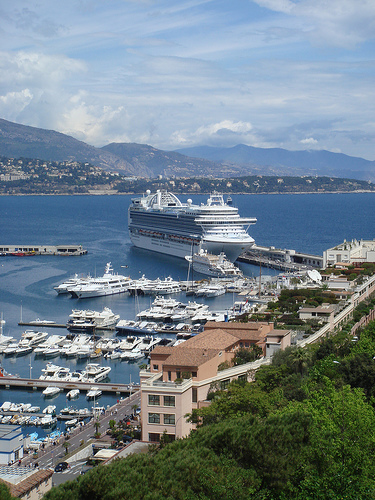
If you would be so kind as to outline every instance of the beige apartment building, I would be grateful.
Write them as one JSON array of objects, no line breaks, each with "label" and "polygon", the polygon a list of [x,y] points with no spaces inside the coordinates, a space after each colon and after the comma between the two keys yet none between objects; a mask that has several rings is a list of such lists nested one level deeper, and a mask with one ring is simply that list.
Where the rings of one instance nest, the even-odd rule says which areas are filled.
[{"label": "beige apartment building", "polygon": [[206,397],[211,386],[225,388],[232,380],[239,379],[248,380],[249,364],[225,369],[220,369],[230,362],[239,348],[248,348],[254,343],[262,348],[264,356],[256,365],[268,362],[267,349],[272,353],[279,348],[283,349],[291,342],[290,331],[274,330],[273,323],[261,322],[237,323],[221,323],[209,322],[202,333],[174,347],[157,347],[152,351],[149,369],[140,372],[141,384],[142,441],[158,441],[164,432],[172,439],[188,435],[194,426],[186,420],[185,415],[196,409],[209,404]]}]

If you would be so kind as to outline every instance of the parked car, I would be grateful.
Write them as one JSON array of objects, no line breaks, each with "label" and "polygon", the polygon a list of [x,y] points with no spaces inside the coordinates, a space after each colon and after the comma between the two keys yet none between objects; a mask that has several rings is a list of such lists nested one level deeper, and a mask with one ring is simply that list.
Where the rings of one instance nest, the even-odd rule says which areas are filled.
[{"label": "parked car", "polygon": [[59,462],[55,467],[54,471],[57,472],[61,472],[65,470],[69,467],[69,464],[66,462]]}]

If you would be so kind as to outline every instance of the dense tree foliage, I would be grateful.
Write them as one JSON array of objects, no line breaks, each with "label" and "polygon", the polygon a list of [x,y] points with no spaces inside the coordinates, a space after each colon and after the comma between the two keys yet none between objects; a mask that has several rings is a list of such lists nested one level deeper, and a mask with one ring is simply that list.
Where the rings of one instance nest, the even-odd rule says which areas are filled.
[{"label": "dense tree foliage", "polygon": [[66,483],[45,495],[46,500],[177,499],[199,499],[306,500],[373,499],[375,495],[375,413],[373,408],[375,379],[375,321],[354,338],[342,332],[308,348],[289,348],[275,355],[272,364],[261,368],[253,374],[253,382],[232,382],[226,391],[213,385],[211,406],[194,411],[190,418],[198,425],[190,437],[152,449],[148,453],[117,460],[107,466],[99,466],[74,482]]}]

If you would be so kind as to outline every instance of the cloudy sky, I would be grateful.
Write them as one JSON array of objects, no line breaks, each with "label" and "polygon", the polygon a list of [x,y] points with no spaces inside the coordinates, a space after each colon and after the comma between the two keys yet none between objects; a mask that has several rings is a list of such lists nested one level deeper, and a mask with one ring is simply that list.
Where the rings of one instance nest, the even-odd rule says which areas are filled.
[{"label": "cloudy sky", "polygon": [[39,0],[0,0],[0,117],[18,123],[59,131],[98,147],[115,141],[146,143],[161,149],[174,149],[196,145],[233,146],[240,143],[260,147],[280,147],[292,150],[309,149],[326,149],[375,160],[375,0]]}]

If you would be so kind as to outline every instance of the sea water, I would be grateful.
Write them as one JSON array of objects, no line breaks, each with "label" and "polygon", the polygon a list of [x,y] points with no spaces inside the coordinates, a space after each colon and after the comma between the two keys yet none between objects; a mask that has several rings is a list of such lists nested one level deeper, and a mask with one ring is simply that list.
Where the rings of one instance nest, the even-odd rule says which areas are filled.
[{"label": "sea water", "polygon": [[[74,274],[102,276],[107,262],[111,262],[115,272],[127,275],[134,279],[144,275],[150,279],[170,277],[187,280],[188,263],[181,259],[134,248],[129,237],[127,225],[127,211],[132,196],[0,196],[0,245],[37,246],[63,244],[81,244],[89,253],[84,256],[0,257],[0,310],[6,322],[2,332],[19,340],[25,328],[18,325],[19,321],[30,321],[38,318],[51,320],[65,325],[73,308],[101,310],[106,306],[123,319],[135,319],[137,312],[150,306],[150,297],[130,297],[124,294],[82,300],[74,299],[67,295],[58,296],[52,288]],[[356,194],[266,195],[231,195],[234,203],[243,217],[257,217],[258,223],[248,229],[258,244],[322,255],[323,251],[340,243],[345,239],[375,239],[375,193]],[[9,358],[0,355],[0,363],[6,371],[25,377],[38,378],[47,361],[32,354],[23,357]],[[69,404],[63,392],[51,401],[44,399],[40,391],[29,391],[0,389],[0,405],[5,401],[32,403],[43,408],[53,401],[58,411]],[[133,363],[101,359],[99,363],[111,366],[110,381],[120,383],[139,382],[139,366],[144,360]],[[88,361],[56,357],[52,359],[53,363],[69,367],[72,371],[82,369]],[[236,297],[221,296],[209,301],[212,310],[228,308]],[[240,266],[246,276],[259,276],[259,269],[241,262]],[[87,402],[83,393],[73,404],[79,408],[92,406],[92,402]],[[115,402],[117,396],[103,395],[99,404],[105,406]],[[194,203],[205,202],[207,196],[179,196],[183,202],[192,197]],[[52,333],[66,334],[66,330],[45,327],[39,329]],[[186,296],[180,293],[175,299],[187,302]],[[262,273],[276,273],[265,269]],[[26,428],[24,432],[32,432],[32,428]]]}]

